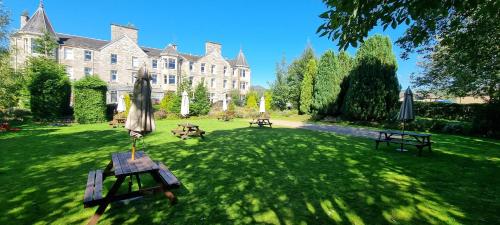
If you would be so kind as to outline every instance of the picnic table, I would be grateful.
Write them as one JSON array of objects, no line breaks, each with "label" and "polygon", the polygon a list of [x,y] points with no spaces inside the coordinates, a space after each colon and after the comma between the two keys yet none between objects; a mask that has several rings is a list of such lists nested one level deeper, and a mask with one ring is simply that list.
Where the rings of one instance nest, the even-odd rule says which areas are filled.
[{"label": "picnic table", "polygon": [[[380,142],[385,142],[389,146],[390,143],[393,143],[403,145],[411,145],[416,146],[419,151],[417,155],[421,156],[423,147],[428,147],[429,152],[432,152],[431,145],[431,135],[405,131],[406,132],[391,130],[387,130],[383,131],[379,131],[379,135],[377,139],[375,139],[376,145],[377,150]],[[404,137],[408,136],[408,138]]]},{"label": "picnic table", "polygon": [[250,128],[253,124],[257,124],[260,127],[267,126],[272,127],[272,123],[270,122],[269,118],[257,118],[253,119],[253,120],[249,122],[250,126]]},{"label": "picnic table", "polygon": [[181,138],[184,140],[191,136],[198,136],[202,138],[203,140],[205,132],[206,131],[201,130],[198,125],[193,124],[189,123],[180,123],[177,128],[172,130],[172,134]]},{"label": "picnic table", "polygon": [[[89,207],[98,206],[97,210],[88,223],[92,225],[97,223],[100,217],[104,212],[109,204],[113,202],[140,197],[152,193],[163,192],[173,205],[177,200],[174,194],[168,190],[179,187],[180,183],[164,164],[157,162],[153,162],[149,156],[142,151],[135,152],[135,160],[131,161],[131,152],[123,152],[113,153],[110,162],[104,170],[89,171],[83,202],[85,208]],[[144,188],[141,183],[140,175],[148,174],[152,176],[156,186]],[[117,179],[104,197],[103,195],[103,183],[105,179],[113,176]],[[127,177],[129,177],[128,188],[128,192],[123,194],[118,194],[118,191]],[[132,180],[135,176],[139,189],[136,191],[132,191]]]},{"label": "picnic table", "polygon": [[126,118],[115,118],[110,122],[109,126],[110,125],[114,128],[121,127],[119,126],[123,127],[125,126]]}]

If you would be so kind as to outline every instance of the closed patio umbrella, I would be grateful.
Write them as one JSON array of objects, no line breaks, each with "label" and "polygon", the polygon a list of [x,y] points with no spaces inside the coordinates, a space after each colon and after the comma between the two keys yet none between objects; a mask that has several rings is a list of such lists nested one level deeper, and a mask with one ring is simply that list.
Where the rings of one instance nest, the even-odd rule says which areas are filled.
[{"label": "closed patio umbrella", "polygon": [[265,99],[263,95],[260,100],[259,108],[259,112],[261,113],[265,113]]},{"label": "closed patio umbrella", "polygon": [[403,122],[403,132],[401,146],[399,150],[401,151],[405,151],[403,147],[404,143],[404,135],[406,122],[407,122],[411,121],[415,119],[415,116],[413,110],[413,95],[411,90],[409,86],[404,94],[404,96],[402,104],[400,110],[398,114],[397,119]]},{"label": "closed patio umbrella", "polygon": [[123,94],[122,96],[121,94],[118,100],[117,108],[117,112],[124,112],[126,109],[124,98]]},{"label": "closed patio umbrella", "polygon": [[224,112],[227,111],[227,99],[225,95],[224,94],[222,105],[222,109]]},{"label": "closed patio umbrella", "polygon": [[150,83],[150,75],[147,70],[145,65],[140,68],[137,74],[137,78],[134,84],[133,95],[131,100],[131,104],[128,116],[126,121],[125,128],[129,130],[129,135],[133,138],[132,155],[132,160],[134,160],[135,148],[136,140],[149,133],[155,130],[155,123],[153,115],[153,110],[152,106],[151,93],[152,91]]},{"label": "closed patio umbrella", "polygon": [[188,94],[185,90],[182,94],[181,105],[181,116],[183,117],[187,117],[189,114],[189,99]]}]

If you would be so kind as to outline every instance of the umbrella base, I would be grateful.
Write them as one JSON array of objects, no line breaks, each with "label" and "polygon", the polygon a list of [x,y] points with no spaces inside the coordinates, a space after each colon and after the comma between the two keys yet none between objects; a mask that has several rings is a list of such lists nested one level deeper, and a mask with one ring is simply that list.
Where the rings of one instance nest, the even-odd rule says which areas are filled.
[{"label": "umbrella base", "polygon": [[406,152],[409,150],[402,148],[398,148],[394,150],[402,152]]}]

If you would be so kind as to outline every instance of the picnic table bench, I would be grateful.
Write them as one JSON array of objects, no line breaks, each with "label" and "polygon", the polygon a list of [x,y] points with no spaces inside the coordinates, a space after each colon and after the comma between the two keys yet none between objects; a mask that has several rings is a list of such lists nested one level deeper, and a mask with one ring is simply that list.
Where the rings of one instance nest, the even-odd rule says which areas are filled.
[{"label": "picnic table bench", "polygon": [[204,139],[204,137],[205,131],[201,130],[198,125],[187,123],[180,123],[176,129],[171,130],[172,134],[184,140],[191,136],[198,136]]},{"label": "picnic table bench", "polygon": [[254,124],[258,125],[260,127],[267,126],[272,127],[272,123],[270,122],[269,118],[257,118],[253,119],[253,120],[249,122],[250,127]]},{"label": "picnic table bench", "polygon": [[[153,193],[163,192],[173,205],[177,200],[174,194],[169,190],[180,187],[180,182],[165,165],[159,162],[153,162],[149,156],[142,151],[135,152],[135,160],[131,161],[131,152],[121,152],[112,154],[112,159],[104,170],[89,171],[86,188],[84,194],[83,203],[85,208],[89,207],[98,206],[97,210],[88,223],[92,225],[97,223],[100,217],[104,212],[110,203],[122,200],[131,199]],[[144,174],[150,174],[154,179],[156,186],[144,188],[139,177]],[[103,193],[103,183],[106,178],[112,176],[117,179],[104,197]],[[128,192],[123,194],[118,194],[119,189],[127,177],[129,177],[128,188]],[[139,190],[132,191],[132,177],[136,178]]]},{"label": "picnic table bench", "polygon": [[[423,134],[412,132],[405,131],[405,132],[391,130],[379,131],[378,138],[375,139],[376,145],[377,150],[380,142],[385,142],[389,146],[390,143],[400,144],[401,146],[406,145],[411,145],[417,147],[418,151],[418,156],[422,156],[422,150],[424,147],[428,147],[429,152],[432,152],[431,145],[432,143],[430,139],[431,135],[429,134]],[[408,139],[403,138],[408,135]]]}]

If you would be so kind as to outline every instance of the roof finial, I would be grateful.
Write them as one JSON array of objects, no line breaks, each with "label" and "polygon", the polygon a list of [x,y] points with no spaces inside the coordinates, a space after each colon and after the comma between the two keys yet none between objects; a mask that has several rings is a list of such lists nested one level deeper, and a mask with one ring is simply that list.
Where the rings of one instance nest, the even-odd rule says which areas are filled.
[{"label": "roof finial", "polygon": [[39,8],[44,8],[43,0],[40,0],[39,3]]}]

